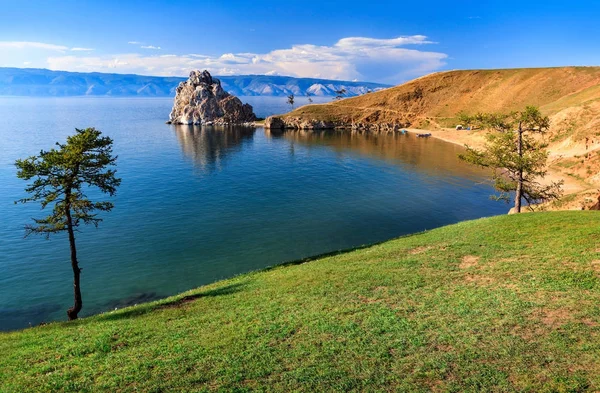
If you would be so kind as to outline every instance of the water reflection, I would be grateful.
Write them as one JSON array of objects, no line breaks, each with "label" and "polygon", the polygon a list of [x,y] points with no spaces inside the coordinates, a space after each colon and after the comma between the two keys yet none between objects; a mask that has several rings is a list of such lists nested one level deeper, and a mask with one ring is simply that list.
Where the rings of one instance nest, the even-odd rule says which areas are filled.
[{"label": "water reflection", "polygon": [[173,126],[185,156],[192,158],[196,166],[205,171],[220,170],[225,159],[243,150],[245,146],[255,143],[254,137],[256,132],[264,133],[265,137],[275,143],[287,145],[286,149],[290,157],[294,157],[299,146],[305,149],[326,148],[340,154],[353,154],[387,162],[395,165],[404,166],[408,170],[420,172],[430,176],[455,176],[480,177],[484,174],[481,169],[466,164],[457,159],[457,155],[463,151],[463,147],[432,138],[418,138],[413,134],[356,132],[348,130],[322,130],[318,131],[257,129],[242,127],[205,127],[204,126]]},{"label": "water reflection", "polygon": [[209,171],[220,169],[225,159],[234,153],[242,150],[242,146],[247,143],[251,143],[255,132],[255,128],[243,127],[208,127],[180,125],[173,126],[184,154],[193,160],[195,165],[204,171]]},{"label": "water reflection", "polygon": [[319,131],[288,130],[284,132],[269,132],[268,136],[275,138],[283,138],[289,141],[292,147],[289,151],[293,152],[293,144],[297,143],[309,148],[317,146],[325,147],[341,153],[352,153],[393,163],[399,165],[407,165],[412,169],[432,175],[464,175],[481,176],[483,171],[458,160],[456,156],[464,150],[461,146],[455,145],[433,138],[419,138],[412,134],[406,134],[394,133],[384,134],[334,130]]},{"label": "water reflection", "polygon": [[[115,208],[98,231],[87,227],[78,236],[80,259],[85,262],[84,313],[92,313],[176,294],[217,280],[291,260],[367,244],[464,220],[506,212],[506,206],[487,199],[493,189],[480,184],[485,174],[469,176],[477,171],[464,166],[455,158],[461,148],[437,140],[398,135],[354,134],[347,132],[303,132],[267,133],[261,129],[233,128],[169,127],[163,122],[172,105],[172,100],[126,100],[101,98],[33,99],[37,111],[34,117],[28,115],[28,106],[17,100],[0,98],[0,135],[2,139],[0,159],[0,300],[0,331],[42,322],[67,319],[65,311],[72,303],[69,272],[63,265],[68,249],[60,239],[23,238],[22,225],[40,207],[12,204],[23,192],[24,182],[15,176],[14,161],[65,138],[69,131],[65,124],[79,125],[94,124],[114,137],[123,183],[115,200]],[[134,113],[135,122],[120,121]]]}]

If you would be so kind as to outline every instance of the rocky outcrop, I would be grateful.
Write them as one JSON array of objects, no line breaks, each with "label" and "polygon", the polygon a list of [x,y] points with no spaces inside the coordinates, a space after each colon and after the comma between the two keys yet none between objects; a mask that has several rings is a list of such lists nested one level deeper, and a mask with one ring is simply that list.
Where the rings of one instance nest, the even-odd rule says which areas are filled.
[{"label": "rocky outcrop", "polygon": [[266,129],[281,130],[286,128],[286,126],[285,122],[280,118],[275,116],[271,116],[266,118],[264,126]]},{"label": "rocky outcrop", "polygon": [[589,208],[589,210],[596,210],[596,211],[600,210],[600,195],[598,195],[597,201],[594,205]]},{"label": "rocky outcrop", "polygon": [[382,132],[386,133],[391,132],[399,132],[406,128],[410,127],[412,124],[407,122],[405,123],[354,123],[351,125],[351,129],[357,131]]},{"label": "rocky outcrop", "polygon": [[401,124],[395,123],[347,123],[339,121],[335,121],[309,120],[301,118],[270,116],[265,121],[265,128],[270,129],[287,129],[310,130],[343,129],[350,129],[354,131],[379,132],[398,132],[405,128],[410,126],[410,123],[405,123]]},{"label": "rocky outcrop", "polygon": [[266,118],[264,127],[268,129],[296,129],[309,130],[313,129],[317,130],[321,129],[325,129],[346,128],[341,122],[338,126],[336,123],[322,121],[301,119],[302,118],[293,118],[287,117],[285,118],[274,116]]},{"label": "rocky outcrop", "polygon": [[176,95],[174,105],[168,123],[179,124],[212,125],[223,125],[251,123],[257,119],[251,105],[242,103],[240,99],[224,91],[219,80],[211,77],[210,72],[206,71],[192,71],[188,80],[179,84],[176,90]]}]

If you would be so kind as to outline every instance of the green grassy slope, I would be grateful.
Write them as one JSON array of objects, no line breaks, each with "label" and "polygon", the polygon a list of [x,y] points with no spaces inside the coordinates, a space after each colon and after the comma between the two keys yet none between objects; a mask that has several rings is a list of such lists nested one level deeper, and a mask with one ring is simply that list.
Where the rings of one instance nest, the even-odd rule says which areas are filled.
[{"label": "green grassy slope", "polygon": [[72,323],[58,323],[19,332],[0,334],[0,392],[47,391],[324,391],[596,391],[600,389],[600,213],[584,211],[524,214],[471,221],[298,265],[245,275],[194,290],[178,297],[105,314]]}]

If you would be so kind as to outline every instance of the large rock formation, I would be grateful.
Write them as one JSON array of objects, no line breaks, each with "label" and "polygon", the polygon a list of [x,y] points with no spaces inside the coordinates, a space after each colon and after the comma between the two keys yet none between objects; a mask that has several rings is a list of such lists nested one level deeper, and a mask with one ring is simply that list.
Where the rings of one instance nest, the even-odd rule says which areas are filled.
[{"label": "large rock formation", "polygon": [[179,84],[176,90],[176,95],[174,105],[168,123],[181,124],[194,124],[198,125],[207,124],[240,124],[252,122],[257,120],[251,105],[242,103],[240,99],[224,91],[219,80],[211,77],[210,72],[206,71],[192,71],[188,80]]}]

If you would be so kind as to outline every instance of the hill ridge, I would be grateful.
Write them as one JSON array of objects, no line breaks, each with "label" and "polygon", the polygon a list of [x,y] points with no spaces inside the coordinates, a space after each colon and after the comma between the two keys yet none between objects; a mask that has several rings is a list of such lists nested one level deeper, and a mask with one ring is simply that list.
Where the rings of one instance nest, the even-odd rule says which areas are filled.
[{"label": "hill ridge", "polygon": [[[7,68],[0,67],[0,95],[11,96],[83,96],[87,95],[100,96],[106,95],[113,96],[175,97],[175,88],[180,82],[185,81],[188,77],[167,77],[93,72],[89,73],[62,71],[55,71],[37,68]],[[271,75],[235,75],[233,76],[216,76],[222,83],[223,88],[231,94],[239,96],[254,96],[259,95],[284,96],[292,94],[305,96],[311,87],[319,84],[323,87],[316,96],[335,96],[335,90],[346,89],[348,97],[363,94],[371,90],[379,90],[389,85],[367,82],[339,81],[316,78],[297,78],[289,76]]]}]

